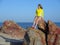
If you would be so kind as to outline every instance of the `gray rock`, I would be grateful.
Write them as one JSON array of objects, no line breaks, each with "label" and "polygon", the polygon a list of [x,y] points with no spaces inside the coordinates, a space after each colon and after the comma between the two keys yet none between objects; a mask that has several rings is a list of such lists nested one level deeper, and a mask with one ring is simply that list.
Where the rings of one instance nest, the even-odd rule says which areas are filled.
[{"label": "gray rock", "polygon": [[27,33],[29,37],[30,41],[30,42],[25,40],[25,45],[28,45],[27,43],[29,43],[29,45],[41,45],[46,45],[45,39],[45,35],[42,31],[35,29],[30,28],[26,30],[28,30],[28,32]]}]

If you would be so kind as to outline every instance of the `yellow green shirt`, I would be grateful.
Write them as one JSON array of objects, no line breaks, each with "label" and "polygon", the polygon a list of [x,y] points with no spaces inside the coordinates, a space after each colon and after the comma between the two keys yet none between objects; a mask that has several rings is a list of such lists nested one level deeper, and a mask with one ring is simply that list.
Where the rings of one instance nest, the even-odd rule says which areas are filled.
[{"label": "yellow green shirt", "polygon": [[43,9],[37,9],[36,12],[36,16],[39,16],[44,17],[44,13]]}]

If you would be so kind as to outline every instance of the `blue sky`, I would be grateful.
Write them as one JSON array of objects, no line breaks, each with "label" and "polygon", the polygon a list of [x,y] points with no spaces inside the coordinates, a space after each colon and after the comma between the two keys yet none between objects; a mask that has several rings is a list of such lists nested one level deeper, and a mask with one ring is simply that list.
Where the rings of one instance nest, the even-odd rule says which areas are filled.
[{"label": "blue sky", "polygon": [[35,11],[37,7],[37,6],[39,3],[43,6],[44,10],[44,15],[45,15],[44,19],[47,21],[48,20],[52,20],[54,22],[60,22],[60,0],[0,0],[0,22],[2,22],[6,20],[14,20],[16,22],[33,22],[34,17],[35,15]]}]

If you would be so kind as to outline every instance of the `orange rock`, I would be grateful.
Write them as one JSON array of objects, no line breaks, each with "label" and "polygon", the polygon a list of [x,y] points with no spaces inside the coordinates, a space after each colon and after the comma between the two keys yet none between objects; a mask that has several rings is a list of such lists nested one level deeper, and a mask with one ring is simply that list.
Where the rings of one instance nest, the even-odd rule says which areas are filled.
[{"label": "orange rock", "polygon": [[60,35],[59,37],[60,34],[57,33],[60,33],[60,29],[57,28],[59,27],[55,25],[52,21],[48,21],[49,32],[48,37],[48,45],[60,45],[60,41],[59,43],[60,39]]},{"label": "orange rock", "polygon": [[24,38],[25,33],[26,31],[21,27],[14,22],[12,21],[6,21],[3,23],[2,30],[1,28],[2,32],[3,32],[10,35],[14,37],[23,38]]},{"label": "orange rock", "polygon": [[12,21],[5,21],[3,24],[3,26],[7,27],[9,29],[13,29],[11,28],[16,29],[22,30],[21,29],[21,27],[14,22]]},{"label": "orange rock", "polygon": [[44,31],[46,27],[46,23],[43,19],[38,23],[38,27],[44,29]]},{"label": "orange rock", "polygon": [[32,44],[37,45],[46,45],[45,38],[45,34],[41,31],[37,29],[28,28],[27,30],[29,31],[27,32],[29,37],[30,41],[29,45],[34,45]]},{"label": "orange rock", "polygon": [[56,33],[59,34],[60,34],[60,28],[57,28]]}]

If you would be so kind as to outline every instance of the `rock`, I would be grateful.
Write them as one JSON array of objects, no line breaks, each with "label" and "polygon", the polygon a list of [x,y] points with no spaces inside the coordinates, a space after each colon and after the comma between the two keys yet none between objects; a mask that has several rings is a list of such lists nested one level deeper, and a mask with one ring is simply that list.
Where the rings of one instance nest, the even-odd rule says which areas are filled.
[{"label": "rock", "polygon": [[5,42],[5,38],[4,40],[1,36],[0,38],[0,42]]},{"label": "rock", "polygon": [[48,23],[49,31],[51,34],[55,33],[55,32],[57,28],[56,24],[49,20]]},{"label": "rock", "polygon": [[28,34],[30,41],[31,42],[27,41],[26,40],[25,45],[29,45],[27,44],[28,42],[29,44],[30,45],[46,45],[45,39],[45,35],[42,31],[35,29],[29,28],[26,30],[28,30],[27,34]]},{"label": "rock", "polygon": [[25,30],[20,26],[14,22],[9,20],[10,21],[5,21],[2,26],[1,31],[6,34],[11,35],[13,37],[17,37],[23,39],[24,39],[24,37],[26,30]]},{"label": "rock", "polygon": [[54,45],[60,45],[60,28],[58,27],[56,31],[56,35],[54,43]]},{"label": "rock", "polygon": [[[3,24],[1,28],[0,35],[1,38],[5,38],[0,40],[1,41],[1,40],[5,40],[5,41],[2,41],[4,44],[2,44],[0,43],[1,45],[8,45],[10,43],[11,45],[17,45],[18,44],[19,45],[19,44],[22,44],[23,41],[24,39],[24,36],[26,32],[27,31],[17,24],[15,22],[9,20],[9,21],[6,21]],[[12,43],[12,42],[14,42]],[[16,43],[18,43],[16,44]],[[18,42],[17,41],[18,41]],[[19,43],[20,42],[20,43]]]},{"label": "rock", "polygon": [[[49,20],[48,23],[49,30],[48,39],[48,45],[60,45],[60,28],[59,30],[58,26],[56,26],[53,22]],[[58,33],[59,33],[59,34],[58,35]]]},{"label": "rock", "polygon": [[5,42],[5,39],[1,37],[0,38],[0,45],[10,45],[10,42]]},{"label": "rock", "polygon": [[56,31],[57,34],[60,34],[60,27],[58,27]]},{"label": "rock", "polygon": [[49,32],[48,27],[48,23],[47,25],[46,20],[45,22],[43,18],[38,24],[38,29],[44,33],[44,37],[46,44],[47,45],[48,45],[47,36]]},{"label": "rock", "polygon": [[10,42],[0,42],[0,45],[10,45]]},{"label": "rock", "polygon": [[0,33],[1,31],[1,26],[0,28]]},{"label": "rock", "polygon": [[0,32],[0,45],[22,45],[23,44],[23,40],[22,39],[17,37],[18,38],[14,37],[13,37],[7,34]]},{"label": "rock", "polygon": [[39,20],[38,27],[43,29],[44,31],[46,27],[46,22],[42,19],[40,22]]},{"label": "rock", "polygon": [[[14,39],[15,40],[16,39],[16,40],[19,40],[20,39],[20,40],[24,40],[24,42],[23,45],[47,45],[47,43],[48,43],[48,45],[60,45],[60,27],[56,26],[55,23],[52,22],[52,21],[49,20],[47,23],[43,19],[38,23],[38,29],[29,28],[25,30],[25,29],[23,29],[22,27],[15,23],[15,22],[9,20],[9,21],[5,21],[0,29],[0,37],[3,36],[4,38],[10,39],[9,42],[11,39]],[[3,38],[0,38],[0,40],[5,41]],[[47,36],[49,37],[47,38]],[[48,42],[47,42],[48,41]],[[9,43],[8,43],[9,44]]]},{"label": "rock", "polygon": [[9,20],[10,21],[6,21],[3,23],[3,27],[4,27],[9,30],[14,30],[12,29],[16,30],[19,29],[17,30],[22,30],[22,28],[14,22]]},{"label": "rock", "polygon": [[49,32],[48,37],[48,45],[53,45],[55,40],[56,34],[55,35],[55,30],[57,29],[56,25],[51,21],[48,21]]}]

